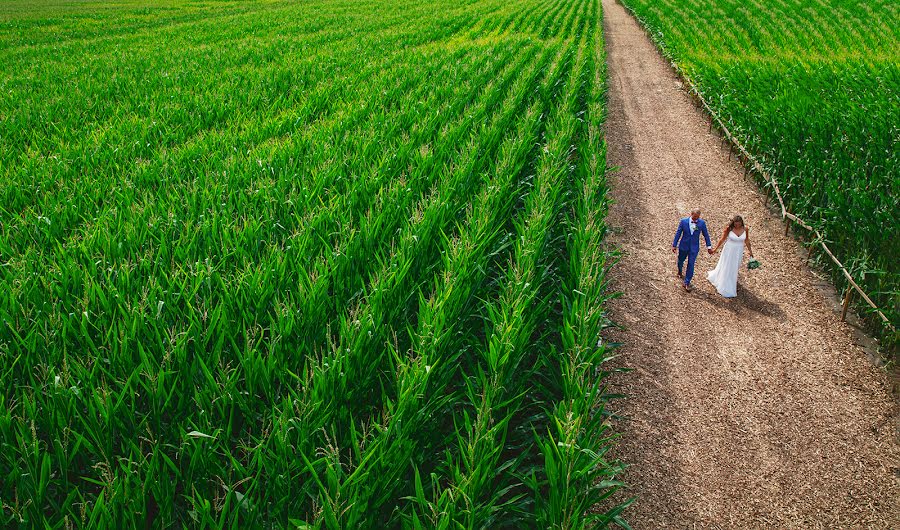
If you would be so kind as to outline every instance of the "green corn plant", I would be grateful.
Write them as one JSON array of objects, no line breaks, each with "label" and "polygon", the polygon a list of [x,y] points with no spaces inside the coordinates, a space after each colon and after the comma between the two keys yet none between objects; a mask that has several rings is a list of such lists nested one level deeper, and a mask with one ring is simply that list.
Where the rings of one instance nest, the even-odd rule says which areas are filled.
[{"label": "green corn plant", "polygon": [[596,0],[480,0],[464,4],[316,0],[310,3],[148,4],[142,0],[52,7],[27,0],[0,6],[0,244],[0,384],[0,513],[0,525],[27,527],[385,527],[470,524],[535,526],[539,498],[526,478],[546,475],[534,428],[551,425],[550,406],[563,397],[546,383],[558,369],[548,358],[561,349],[560,269],[567,261],[565,214],[576,189],[556,164],[582,164],[570,155],[581,129],[570,126],[585,109],[584,69],[597,68],[578,58],[585,39],[601,41]]}]

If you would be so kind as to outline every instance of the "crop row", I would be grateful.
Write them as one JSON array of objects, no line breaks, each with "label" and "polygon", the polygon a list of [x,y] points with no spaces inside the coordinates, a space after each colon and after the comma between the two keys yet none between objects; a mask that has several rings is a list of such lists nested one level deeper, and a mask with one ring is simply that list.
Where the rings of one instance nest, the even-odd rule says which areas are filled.
[{"label": "crop row", "polygon": [[594,0],[440,2],[318,0],[301,4],[232,2],[148,8],[136,0],[101,9],[88,5],[24,12],[0,6],[0,42],[8,49],[0,68],[0,190],[0,381],[7,390],[0,395],[0,524],[61,528],[69,526],[324,527],[328,528],[588,526],[616,521],[621,506],[609,501],[620,467],[602,457],[610,444],[604,421],[606,348],[598,343],[605,299],[603,106],[605,79],[600,3]]}]

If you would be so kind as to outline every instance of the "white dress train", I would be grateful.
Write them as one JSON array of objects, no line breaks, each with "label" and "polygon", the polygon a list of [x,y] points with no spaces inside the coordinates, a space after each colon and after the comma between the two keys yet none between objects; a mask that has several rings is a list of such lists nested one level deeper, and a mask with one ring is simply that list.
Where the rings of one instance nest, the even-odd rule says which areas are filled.
[{"label": "white dress train", "polygon": [[716,267],[707,273],[707,278],[716,288],[719,294],[727,298],[736,297],[736,293],[738,272],[742,262],[746,237],[746,231],[739,236],[736,236],[733,231],[729,233]]}]

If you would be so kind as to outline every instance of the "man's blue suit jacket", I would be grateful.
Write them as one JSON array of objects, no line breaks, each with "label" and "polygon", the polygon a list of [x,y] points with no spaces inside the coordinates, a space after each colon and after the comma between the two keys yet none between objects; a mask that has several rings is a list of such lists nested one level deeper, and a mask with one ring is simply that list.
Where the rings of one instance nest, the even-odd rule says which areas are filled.
[{"label": "man's blue suit jacket", "polygon": [[690,228],[690,217],[682,218],[679,223],[672,246],[678,248],[683,251],[687,251],[694,254],[698,253],[700,248],[699,235],[703,233],[707,247],[711,247],[711,243],[706,224],[702,218],[696,221],[696,231],[691,235]]}]

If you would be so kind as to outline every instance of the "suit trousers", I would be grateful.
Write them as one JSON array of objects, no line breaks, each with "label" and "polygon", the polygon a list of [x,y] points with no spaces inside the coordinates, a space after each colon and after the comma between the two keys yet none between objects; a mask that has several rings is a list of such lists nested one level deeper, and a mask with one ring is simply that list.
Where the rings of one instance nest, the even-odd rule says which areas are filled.
[{"label": "suit trousers", "polygon": [[687,259],[687,269],[684,274],[684,285],[690,285],[694,272],[695,262],[699,252],[692,252],[689,250],[678,249],[678,269],[681,273],[685,259]]}]

